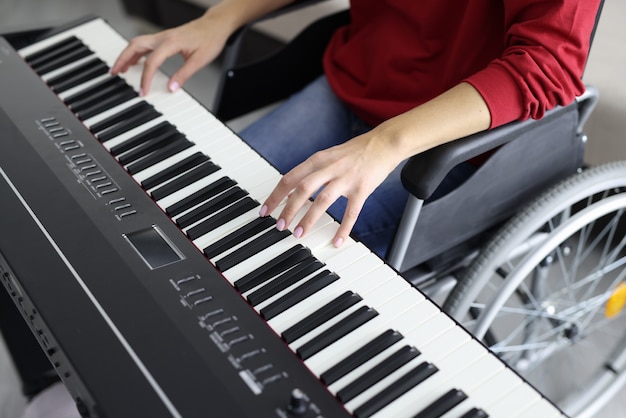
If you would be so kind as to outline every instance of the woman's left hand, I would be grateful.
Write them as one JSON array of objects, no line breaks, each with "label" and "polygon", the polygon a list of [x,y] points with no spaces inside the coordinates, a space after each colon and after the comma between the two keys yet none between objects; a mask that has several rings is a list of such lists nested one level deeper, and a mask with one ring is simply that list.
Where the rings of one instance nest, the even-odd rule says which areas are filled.
[{"label": "woman's left hand", "polygon": [[328,208],[342,195],[349,199],[344,215],[333,241],[334,245],[338,247],[347,239],[367,198],[375,189],[400,162],[375,132],[371,131],[334,147],[316,153],[284,175],[276,187],[264,203],[260,215],[265,216],[271,213],[287,197],[287,202],[282,212],[278,215],[277,228],[282,231],[290,226],[297,214],[312,196],[316,195],[314,201],[300,221],[293,229],[294,236],[300,237],[306,234]]}]

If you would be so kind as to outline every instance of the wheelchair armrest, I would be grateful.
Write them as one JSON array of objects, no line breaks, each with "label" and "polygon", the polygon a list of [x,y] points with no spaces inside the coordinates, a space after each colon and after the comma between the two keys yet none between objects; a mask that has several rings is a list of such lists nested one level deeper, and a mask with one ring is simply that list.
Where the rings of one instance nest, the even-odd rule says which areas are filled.
[{"label": "wheelchair armrest", "polygon": [[571,107],[576,106],[580,115],[577,133],[582,134],[582,126],[597,103],[599,93],[593,88],[588,88],[585,94],[569,105],[564,107],[557,107],[545,113],[544,117],[539,120],[528,119],[530,120],[512,122],[497,128],[472,135],[444,144],[412,157],[408,160],[402,172],[402,183],[406,190],[419,199],[425,200],[430,197],[451,169],[463,162],[468,161],[485,153],[493,150],[517,138],[531,126],[540,126],[548,123]]}]

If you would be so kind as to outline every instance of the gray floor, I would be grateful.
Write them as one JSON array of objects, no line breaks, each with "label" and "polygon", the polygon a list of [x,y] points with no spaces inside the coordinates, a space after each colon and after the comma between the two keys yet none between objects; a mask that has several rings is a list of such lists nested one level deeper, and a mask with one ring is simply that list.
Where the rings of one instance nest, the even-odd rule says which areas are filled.
[{"label": "gray floor", "polygon": [[[626,26],[624,22],[626,15],[626,3],[621,0],[607,0],[585,76],[585,81],[599,88],[601,93],[600,104],[587,125],[590,138],[586,158],[588,162],[594,164],[617,159],[626,159],[626,147],[624,143],[626,128],[626,83],[624,76],[626,65],[626,50],[623,46],[623,42],[626,37]],[[103,16],[125,36],[129,38],[139,33],[154,30],[149,25],[128,17],[124,12],[119,0],[0,0],[0,34],[23,29],[50,26],[89,14]],[[5,348],[0,340],[0,418],[16,418],[20,416],[26,403],[19,392],[14,371],[6,356]],[[186,87],[199,100],[209,107],[217,69],[210,67],[190,80]],[[613,418],[626,417],[626,390],[619,395],[596,418]],[[239,120],[232,125],[236,129],[245,124],[248,120]],[[174,60],[166,65],[173,69],[178,63]]]}]

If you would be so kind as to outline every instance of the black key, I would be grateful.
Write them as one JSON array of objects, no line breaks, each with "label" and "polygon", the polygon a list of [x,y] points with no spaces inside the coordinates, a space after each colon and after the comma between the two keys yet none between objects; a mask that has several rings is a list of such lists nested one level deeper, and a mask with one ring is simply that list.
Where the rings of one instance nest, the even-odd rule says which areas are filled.
[{"label": "black key", "polygon": [[234,282],[234,286],[242,293],[246,292],[275,276],[293,267],[311,255],[310,250],[299,244],[298,244],[249,273]]},{"label": "black key", "polygon": [[313,256],[309,256],[296,266],[282,273],[271,282],[247,296],[248,301],[254,306],[272,297],[291,286],[294,285],[308,276],[323,268],[324,264],[317,260]]},{"label": "black key", "polygon": [[129,151],[119,156],[118,160],[121,164],[126,165],[130,164],[148,155],[153,152],[158,150],[169,144],[176,142],[182,142],[186,141],[184,135],[179,132],[176,131],[165,133],[149,140]]},{"label": "black key", "polygon": [[303,284],[294,289],[282,297],[263,308],[260,313],[267,321],[278,315],[287,309],[295,305],[327,286],[339,279],[337,275],[326,270],[324,270]]},{"label": "black key", "polygon": [[302,346],[297,351],[298,355],[304,360],[308,359],[315,354],[372,319],[378,315],[377,311],[367,306],[363,306],[316,337]]},{"label": "black key", "polygon": [[209,160],[208,157],[200,152],[196,152],[150,177],[146,179],[142,182],[142,186],[146,189],[152,189],[188,171]]},{"label": "black key", "polygon": [[89,106],[94,98],[102,98],[122,87],[129,87],[123,79],[117,76],[112,76],[104,80],[98,82],[87,88],[64,99],[63,102],[75,112],[87,106]]},{"label": "black key", "polygon": [[116,156],[128,151],[154,138],[159,137],[162,135],[166,135],[178,133],[175,127],[168,122],[162,122],[157,124],[115,146],[111,147],[110,153]]},{"label": "black key", "polygon": [[[140,126],[160,116],[160,113],[150,106],[148,106],[143,110],[135,114],[132,114],[127,118],[110,127],[104,131],[97,134],[99,140],[102,142],[112,139],[130,130]],[[126,111],[120,112],[126,114]]]},{"label": "black key", "polygon": [[39,65],[47,60],[51,59],[64,54],[68,51],[84,45],[79,39],[74,36],[71,36],[27,56],[23,59],[30,65]]},{"label": "black key", "polygon": [[362,300],[360,296],[348,290],[333,300],[306,317],[283,332],[281,337],[289,344],[330,320],[350,307]]},{"label": "black key", "polygon": [[273,228],[217,261],[216,266],[220,271],[225,271],[244,261],[265,249],[290,236],[291,232],[288,230],[279,231]]},{"label": "black key", "polygon": [[135,174],[152,166],[195,145],[187,140],[182,141],[177,141],[162,148],[141,159],[130,164],[126,168],[130,174]]},{"label": "black key", "polygon": [[471,410],[461,416],[460,418],[488,418],[489,416],[484,410],[476,408],[472,408]]},{"label": "black key", "polygon": [[205,248],[203,251],[206,256],[211,259],[216,257],[220,254],[273,226],[275,223],[274,219],[267,217],[259,217],[248,223],[224,237]]},{"label": "black key", "polygon": [[214,214],[248,195],[248,192],[238,187],[233,187],[211,200],[199,206],[193,210],[178,218],[176,222],[181,228],[185,228],[197,222]]},{"label": "black key", "polygon": [[361,393],[415,358],[421,353],[413,347],[404,346],[345,387],[337,392],[338,399],[345,403],[353,399]]},{"label": "black key", "polygon": [[210,161],[205,161],[205,162],[160,187],[152,192],[150,193],[155,200],[159,200],[203,178],[215,172],[221,168]]},{"label": "black key", "polygon": [[90,129],[92,133],[97,134],[106,130],[118,124],[123,122],[127,119],[137,115],[139,115],[155,109],[151,105],[144,101],[135,104],[93,125],[92,125]]},{"label": "black key", "polygon": [[428,406],[423,410],[413,417],[416,418],[438,418],[445,414],[462,402],[467,399],[467,395],[463,391],[456,389],[452,389],[443,395]]},{"label": "black key", "polygon": [[401,334],[393,330],[388,330],[371,341],[329,369],[320,376],[322,381],[327,385],[332,384],[356,368],[360,366],[403,338]]},{"label": "black key", "polygon": [[58,94],[101,75],[107,74],[109,69],[106,63],[97,58],[94,58],[79,66],[70,70],[47,81],[47,84]]},{"label": "black key", "polygon": [[30,63],[36,73],[42,76],[50,72],[77,61],[94,53],[91,50],[85,46],[80,46],[67,50],[66,52],[51,59],[42,61],[38,63]]},{"label": "black key", "polygon": [[222,225],[230,221],[259,206],[260,204],[250,197],[246,197],[229,208],[200,223],[187,231],[187,234],[190,239],[194,240]]},{"label": "black key", "polygon": [[354,415],[358,418],[366,418],[371,416],[396,399],[411,389],[424,381],[438,371],[436,367],[429,363],[422,363],[410,371],[359,407],[354,411]]},{"label": "black key", "polygon": [[80,111],[76,112],[76,116],[83,121],[111,109],[116,106],[126,102],[138,96],[133,90],[129,88],[111,95],[96,103],[89,107],[87,107]]},{"label": "black key", "polygon": [[229,189],[238,185],[235,181],[227,177],[223,177],[203,188],[170,206],[165,211],[172,217],[173,217],[203,202],[208,200]]}]

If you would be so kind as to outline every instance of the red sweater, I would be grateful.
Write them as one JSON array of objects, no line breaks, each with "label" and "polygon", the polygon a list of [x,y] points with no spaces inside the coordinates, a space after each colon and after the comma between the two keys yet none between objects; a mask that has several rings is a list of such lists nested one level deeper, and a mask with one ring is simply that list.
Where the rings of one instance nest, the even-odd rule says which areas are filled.
[{"label": "red sweater", "polygon": [[542,117],[545,111],[557,105],[566,105],[585,90],[581,79],[590,45],[590,39],[600,0],[351,0],[352,24],[337,31],[331,41],[324,58],[325,73],[334,91],[367,123],[374,125],[417,106],[463,81],[469,82],[479,91],[490,109],[493,127],[517,120]]}]

